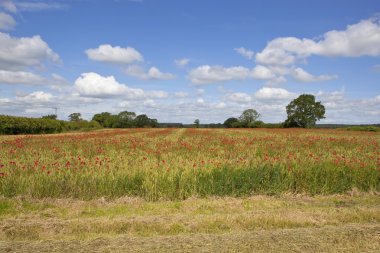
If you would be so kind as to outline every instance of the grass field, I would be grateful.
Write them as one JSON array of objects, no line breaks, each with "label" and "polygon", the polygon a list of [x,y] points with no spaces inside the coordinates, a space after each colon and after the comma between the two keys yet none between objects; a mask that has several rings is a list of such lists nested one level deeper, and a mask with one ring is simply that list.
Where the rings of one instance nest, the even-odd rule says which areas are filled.
[{"label": "grass field", "polygon": [[167,251],[190,252],[256,252],[378,252],[380,248],[380,150],[380,132],[352,132],[333,130],[267,129],[211,129],[122,129],[69,134],[30,136],[0,136],[0,251],[21,252],[78,252]]}]

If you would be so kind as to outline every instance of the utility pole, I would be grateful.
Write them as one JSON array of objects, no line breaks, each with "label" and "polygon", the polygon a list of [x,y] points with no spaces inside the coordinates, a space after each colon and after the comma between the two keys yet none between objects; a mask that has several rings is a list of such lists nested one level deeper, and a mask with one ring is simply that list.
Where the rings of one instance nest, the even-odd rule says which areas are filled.
[{"label": "utility pole", "polygon": [[53,107],[53,109],[55,110],[55,114],[58,118],[58,113],[57,115],[58,111],[58,107]]}]

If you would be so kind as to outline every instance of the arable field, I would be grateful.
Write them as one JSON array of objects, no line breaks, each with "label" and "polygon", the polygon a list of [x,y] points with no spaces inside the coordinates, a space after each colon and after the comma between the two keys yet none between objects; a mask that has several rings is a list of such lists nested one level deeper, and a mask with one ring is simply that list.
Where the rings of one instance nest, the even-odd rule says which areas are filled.
[{"label": "arable field", "polygon": [[380,245],[380,133],[339,131],[335,130],[261,129],[123,129],[68,134],[24,136],[0,136],[0,251],[19,252],[122,252],[126,251],[157,252],[177,251],[182,252],[250,252],[254,251],[271,252],[379,252]]}]

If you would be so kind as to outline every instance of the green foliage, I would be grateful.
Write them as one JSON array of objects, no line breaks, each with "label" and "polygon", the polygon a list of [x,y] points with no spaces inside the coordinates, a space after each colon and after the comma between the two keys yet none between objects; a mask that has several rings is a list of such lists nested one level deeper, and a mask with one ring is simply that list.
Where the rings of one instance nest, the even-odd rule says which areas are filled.
[{"label": "green foliage", "polygon": [[299,193],[312,195],[319,194],[329,194],[344,193],[355,188],[361,191],[380,191],[380,171],[367,168],[360,170],[349,170],[343,167],[325,166],[314,166],[303,168],[296,168],[290,171],[286,167],[274,165],[270,166],[240,167],[242,168],[225,167],[200,170],[194,174],[182,169],[177,169],[167,173],[163,172],[157,173],[150,171],[127,171],[109,174],[91,175],[77,175],[73,174],[52,176],[37,174],[21,177],[11,177],[0,180],[0,193],[7,197],[13,197],[19,195],[29,195],[36,198],[67,198],[92,199],[102,197],[108,197],[115,198],[125,196],[135,196],[144,198],[148,200],[169,199],[175,200],[188,198],[192,196],[230,196],[239,197],[254,194],[280,194],[286,192]]},{"label": "green foliage", "polygon": [[96,129],[101,127],[98,123],[93,121],[89,122],[85,121],[71,122],[64,121],[45,118],[34,118],[20,117],[8,116],[0,115],[0,134],[43,134],[60,133],[65,131],[69,131],[85,129]]},{"label": "green foliage", "polygon": [[361,131],[376,132],[380,132],[380,127],[372,126],[353,126],[351,127],[343,128],[344,130],[353,131]]},{"label": "green foliage", "polygon": [[199,128],[200,122],[199,118],[198,120],[197,118],[194,122],[195,127],[198,128]]},{"label": "green foliage", "polygon": [[144,114],[136,116],[137,115],[133,112],[123,111],[116,115],[114,115],[108,112],[104,112],[97,114],[93,116],[92,120],[98,122],[102,127],[109,128],[119,128],[142,127],[157,127],[158,123],[156,119],[151,119]]},{"label": "green foliage", "polygon": [[73,113],[68,116],[69,117],[69,121],[76,122],[78,122],[82,120],[81,115],[80,113]]},{"label": "green foliage", "polygon": [[108,125],[111,117],[111,113],[107,112],[101,112],[103,113],[95,114],[92,119],[92,120],[97,122],[103,127],[109,127]]},{"label": "green foliage", "polygon": [[42,116],[42,119],[50,119],[57,120],[57,115],[53,114],[50,115]]},{"label": "green foliage", "polygon": [[304,94],[298,97],[298,98],[293,100],[288,106],[287,104],[286,110],[288,117],[284,123],[284,127],[298,127],[307,128],[311,127],[315,125],[316,121],[324,118],[325,111],[325,107],[320,102],[316,102],[314,95]]},{"label": "green foliage", "polygon": [[122,111],[124,112],[120,112],[117,116],[117,120],[114,124],[114,127],[119,128],[124,128],[133,127],[134,125],[134,121],[136,117],[136,115],[134,112]]},{"label": "green foliage", "polygon": [[144,114],[140,115],[138,115],[134,120],[134,126],[139,127],[157,127],[158,125],[158,123],[156,119],[151,119]]},{"label": "green foliage", "polygon": [[232,128],[234,123],[238,122],[239,120],[237,118],[231,117],[224,121],[223,125],[228,128]]},{"label": "green foliage", "polygon": [[248,109],[244,111],[243,111],[242,115],[239,118],[240,124],[241,122],[244,127],[249,127],[257,121],[260,116],[260,115],[256,110],[252,109]]},{"label": "green foliage", "polygon": [[30,134],[53,133],[57,133],[62,132],[64,127],[61,121],[51,119],[31,118],[22,117],[4,116],[0,115],[0,134]]}]

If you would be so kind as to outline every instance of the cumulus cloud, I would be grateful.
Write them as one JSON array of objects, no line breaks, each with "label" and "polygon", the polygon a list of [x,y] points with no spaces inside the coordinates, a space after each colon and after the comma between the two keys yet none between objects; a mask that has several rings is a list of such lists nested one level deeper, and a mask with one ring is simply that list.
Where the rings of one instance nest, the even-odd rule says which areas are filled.
[{"label": "cumulus cloud", "polygon": [[141,66],[135,65],[130,65],[132,66],[128,66],[125,70],[125,73],[130,76],[131,76],[144,80],[167,80],[176,78],[176,76],[170,73],[164,73],[160,71],[157,67],[151,67],[146,73],[145,71]]},{"label": "cumulus cloud", "polygon": [[[113,76],[104,77],[94,72],[88,73],[82,73],[81,76],[76,79],[75,83],[75,87],[81,95],[92,97],[98,97],[119,96],[128,92],[128,88],[126,85],[118,83]],[[141,90],[135,90],[136,95],[140,95],[144,92]]]},{"label": "cumulus cloud", "polygon": [[14,71],[0,70],[0,83],[7,84],[18,84],[35,85],[39,85],[44,84],[45,78],[30,72],[18,71]]},{"label": "cumulus cloud", "polygon": [[250,60],[253,58],[254,54],[254,52],[250,50],[243,47],[238,47],[240,48],[234,48],[235,51],[242,56]]},{"label": "cumulus cloud", "polygon": [[17,12],[17,8],[15,4],[10,0],[3,0],[1,1],[0,2],[0,7],[4,8],[7,11],[12,13],[16,13]]},{"label": "cumulus cloud", "polygon": [[301,68],[297,68],[293,71],[292,75],[296,81],[301,82],[315,82],[332,80],[337,78],[337,76],[335,75],[323,75],[315,76],[307,72]]},{"label": "cumulus cloud", "polygon": [[175,65],[177,65],[179,67],[183,67],[187,65],[188,64],[190,60],[187,58],[181,58],[183,59],[178,59],[174,61]]},{"label": "cumulus cloud", "polygon": [[252,101],[252,97],[245,93],[237,92],[235,93],[231,93],[226,95],[225,98],[228,101],[236,102],[241,103],[248,103]]},{"label": "cumulus cloud", "polygon": [[16,22],[13,18],[13,17],[8,14],[1,12],[0,13],[0,30],[12,30],[16,24]]},{"label": "cumulus cloud", "polygon": [[189,96],[189,94],[185,92],[175,92],[175,97],[178,98],[185,98]]},{"label": "cumulus cloud", "polygon": [[233,80],[241,80],[247,78],[249,75],[249,69],[241,66],[230,67],[214,66],[204,65],[198,67],[194,69],[189,72],[188,77],[193,83],[198,84],[205,84],[210,83],[223,82]]},{"label": "cumulus cloud", "polygon": [[44,103],[52,101],[54,97],[52,94],[44,92],[45,91],[35,91],[37,92],[33,92],[24,96],[18,96],[16,97],[16,101],[18,101],[36,104],[37,103]]},{"label": "cumulus cloud", "polygon": [[59,62],[60,60],[59,56],[50,48],[46,42],[42,40],[40,36],[27,37],[17,38],[12,37],[8,34],[0,32],[0,69],[7,70],[18,70],[22,69],[26,67],[30,67],[41,66],[43,61],[48,60],[54,62]]},{"label": "cumulus cloud", "polygon": [[301,39],[294,37],[287,37],[277,38],[269,42],[262,52],[256,53],[256,61],[261,64],[270,65],[290,65],[295,63],[300,60],[303,60],[312,55],[316,55],[333,57],[337,56],[346,57],[373,56],[380,56],[380,24],[378,19],[361,20],[359,23],[347,26],[345,30],[340,31],[334,30],[327,32],[318,40],[305,38]]},{"label": "cumulus cloud", "polygon": [[144,60],[142,55],[135,49],[131,47],[124,48],[117,46],[114,47],[108,44],[104,44],[96,48],[92,49],[88,49],[85,51],[89,59],[102,62],[116,64],[130,64],[134,62],[141,62]]},{"label": "cumulus cloud", "polygon": [[105,77],[93,72],[88,73],[82,73],[81,76],[76,79],[74,86],[81,96],[93,97],[96,98],[119,97],[125,98],[133,100],[143,99],[150,98],[164,98],[168,97],[168,93],[164,91],[144,91],[143,89],[135,88],[131,88],[124,84],[119,83],[113,76],[109,76]]},{"label": "cumulus cloud", "polygon": [[251,72],[251,76],[255,79],[264,80],[269,80],[275,78],[275,74],[270,69],[266,67],[261,65],[258,65],[254,67]]},{"label": "cumulus cloud", "polygon": [[259,100],[289,100],[296,97],[298,95],[297,94],[290,92],[285,89],[281,88],[277,88],[263,87],[254,93],[254,98],[258,99]]}]

